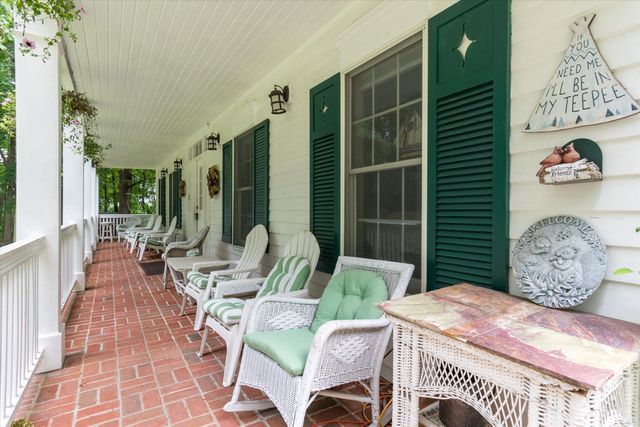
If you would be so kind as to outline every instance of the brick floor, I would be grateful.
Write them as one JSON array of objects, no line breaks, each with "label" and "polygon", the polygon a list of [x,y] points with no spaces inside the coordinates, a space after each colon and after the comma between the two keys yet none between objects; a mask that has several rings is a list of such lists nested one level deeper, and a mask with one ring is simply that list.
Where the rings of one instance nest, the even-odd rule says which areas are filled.
[{"label": "brick floor", "polygon": [[[198,357],[200,334],[193,332],[193,306],[186,316],[178,316],[180,299],[173,289],[163,290],[160,276],[146,276],[137,265],[135,259],[117,243],[99,244],[93,263],[88,269],[86,291],[76,295],[67,320],[65,340],[67,355],[63,369],[35,376],[25,394],[16,418],[27,417],[37,426],[168,426],[283,426],[284,422],[275,409],[260,412],[226,413],[221,408],[230,398],[232,387],[222,388],[224,349]],[[363,425],[362,404],[319,397],[310,407],[306,425]],[[223,344],[215,334],[210,334],[208,346],[219,349]],[[247,393],[255,397],[255,390],[247,389]]]}]

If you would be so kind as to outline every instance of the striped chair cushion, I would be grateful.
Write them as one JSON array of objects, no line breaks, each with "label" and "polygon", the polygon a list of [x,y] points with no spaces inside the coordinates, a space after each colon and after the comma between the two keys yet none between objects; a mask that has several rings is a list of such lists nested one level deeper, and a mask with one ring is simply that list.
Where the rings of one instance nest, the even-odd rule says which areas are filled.
[{"label": "striped chair cushion", "polygon": [[297,291],[303,288],[310,274],[310,266],[308,261],[305,257],[299,256],[288,256],[280,259],[273,269],[270,272],[258,293],[257,297],[261,297],[284,292],[290,292]]},{"label": "striped chair cushion", "polygon": [[162,241],[149,238],[146,243],[148,244],[146,245],[159,246],[161,247],[165,245],[164,244]]},{"label": "striped chair cushion", "polygon": [[245,301],[237,298],[220,298],[216,299],[212,299],[205,302],[202,309],[209,315],[218,319],[228,325],[239,323],[245,303]]},{"label": "striped chair cushion", "polygon": [[[209,273],[204,273],[191,271],[187,273],[187,281],[191,283],[201,289],[205,289],[207,285],[209,277]],[[217,281],[230,280],[232,277],[222,276],[216,276]]]},{"label": "striped chair cushion", "polygon": [[200,252],[198,248],[193,248],[195,249],[191,249],[186,252],[186,256],[188,257],[192,257],[199,256],[200,254]]}]

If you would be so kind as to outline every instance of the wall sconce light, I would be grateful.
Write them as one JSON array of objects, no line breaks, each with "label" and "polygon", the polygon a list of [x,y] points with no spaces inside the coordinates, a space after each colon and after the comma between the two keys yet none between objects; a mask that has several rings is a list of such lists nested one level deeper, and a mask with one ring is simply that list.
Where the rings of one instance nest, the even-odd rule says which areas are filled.
[{"label": "wall sconce light", "polygon": [[176,171],[182,168],[182,159],[176,159],[174,162],[174,170]]},{"label": "wall sconce light", "polygon": [[161,178],[166,178],[166,177],[168,174],[168,169],[165,168],[160,171]]},{"label": "wall sconce light", "polygon": [[285,105],[289,99],[289,87],[287,86],[281,87],[277,85],[274,85],[274,89],[269,95],[272,110],[272,114],[282,114],[286,112]]},{"label": "wall sconce light", "polygon": [[207,149],[213,151],[217,150],[218,147],[220,143],[220,134],[214,134],[213,132],[206,138],[207,142]]}]

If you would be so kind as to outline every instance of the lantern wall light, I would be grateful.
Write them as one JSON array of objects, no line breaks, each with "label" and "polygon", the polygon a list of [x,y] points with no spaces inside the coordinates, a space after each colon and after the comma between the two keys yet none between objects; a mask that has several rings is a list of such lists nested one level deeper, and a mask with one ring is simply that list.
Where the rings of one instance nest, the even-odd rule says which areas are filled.
[{"label": "lantern wall light", "polygon": [[289,101],[289,87],[285,85],[284,87],[274,85],[274,89],[269,95],[272,110],[272,114],[282,114],[286,112],[285,104]]},{"label": "lantern wall light", "polygon": [[176,159],[174,162],[174,170],[176,170],[176,171],[182,168],[182,159]]},{"label": "lantern wall light", "polygon": [[166,178],[166,177],[168,174],[168,169],[165,168],[160,171],[161,178]]},{"label": "lantern wall light", "polygon": [[220,134],[218,133],[216,134],[212,132],[206,139],[207,141],[207,149],[215,151],[218,147],[220,143]]}]

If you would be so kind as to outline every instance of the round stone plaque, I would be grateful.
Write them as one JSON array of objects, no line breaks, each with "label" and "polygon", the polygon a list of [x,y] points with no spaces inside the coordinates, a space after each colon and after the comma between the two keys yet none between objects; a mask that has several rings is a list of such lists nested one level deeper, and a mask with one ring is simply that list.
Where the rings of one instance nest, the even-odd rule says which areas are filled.
[{"label": "round stone plaque", "polygon": [[568,308],[582,303],[594,293],[602,281],[605,273],[607,256],[605,246],[596,232],[590,225],[581,219],[568,216],[556,216],[543,219],[534,224],[521,236],[514,249],[512,263],[517,285],[528,298],[538,304],[553,308]]}]

